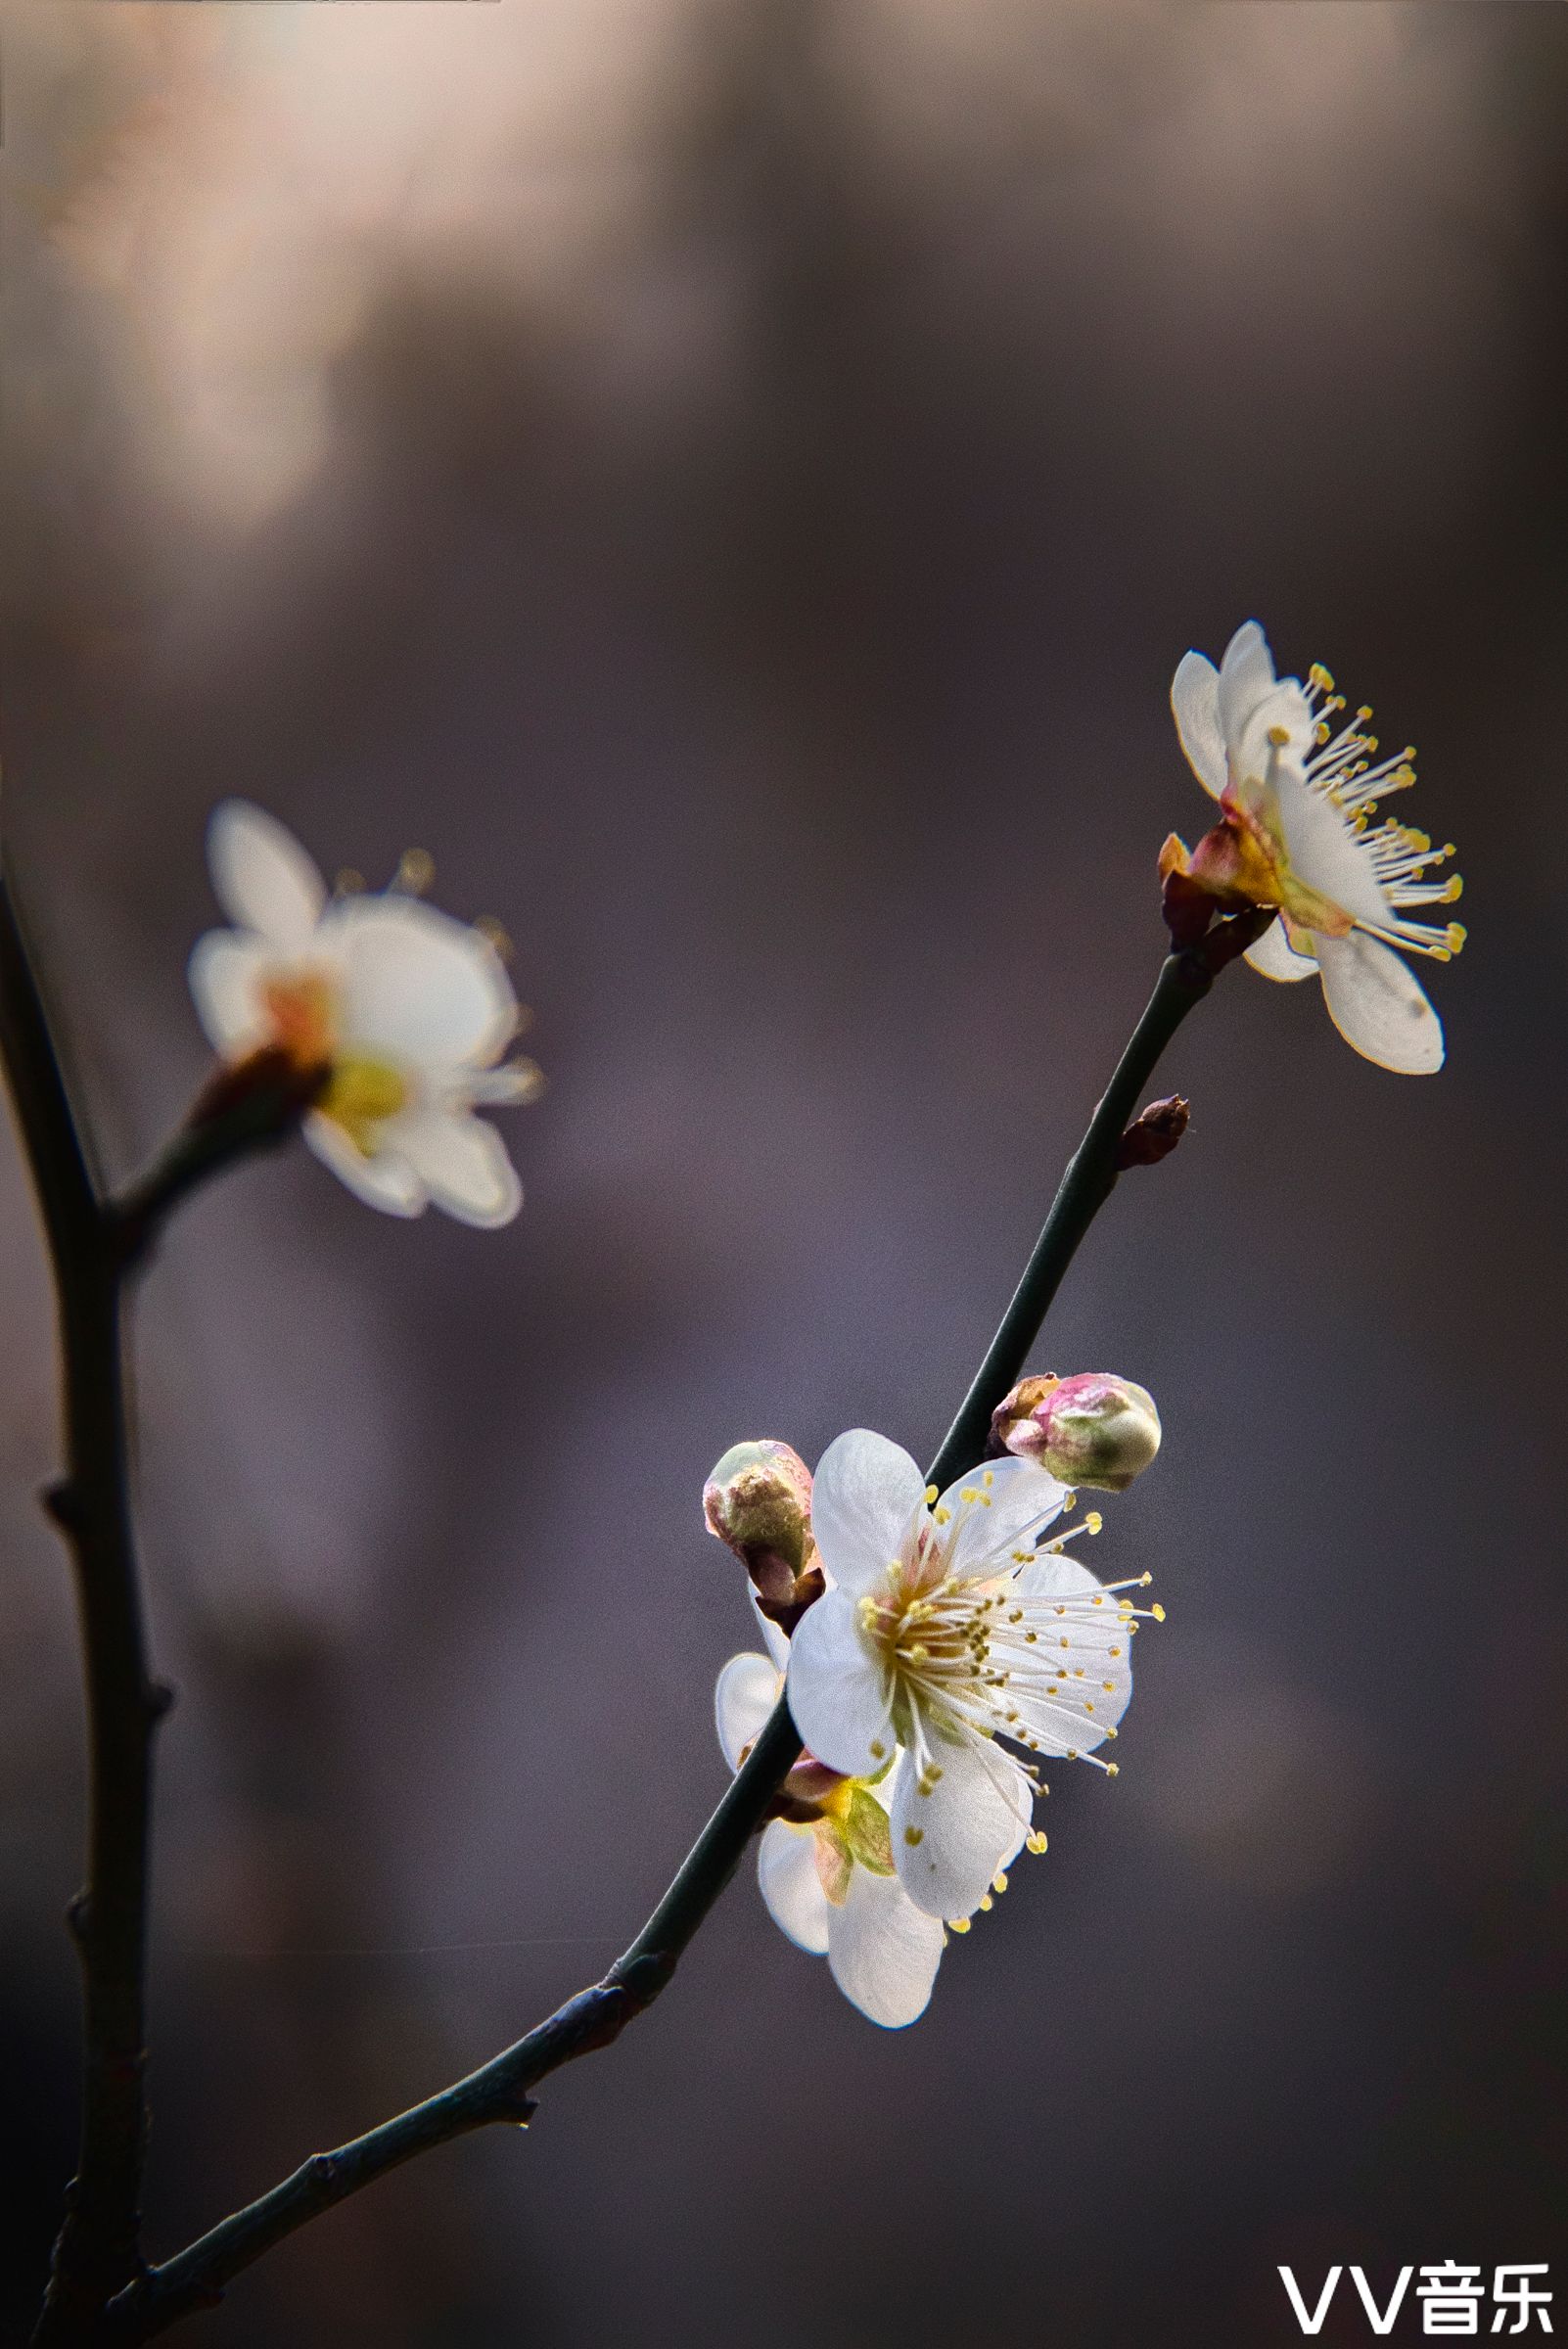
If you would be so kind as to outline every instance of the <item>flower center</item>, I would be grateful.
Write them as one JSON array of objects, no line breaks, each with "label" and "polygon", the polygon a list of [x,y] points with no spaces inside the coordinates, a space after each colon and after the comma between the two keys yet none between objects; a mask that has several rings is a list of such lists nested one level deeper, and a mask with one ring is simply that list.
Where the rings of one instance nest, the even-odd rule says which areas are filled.
[{"label": "flower center", "polygon": [[373,1156],[378,1146],[378,1128],[407,1105],[410,1087],[401,1074],[390,1065],[365,1057],[346,1056],[334,1062],[333,1073],[317,1106],[346,1131],[358,1150],[366,1158]]}]

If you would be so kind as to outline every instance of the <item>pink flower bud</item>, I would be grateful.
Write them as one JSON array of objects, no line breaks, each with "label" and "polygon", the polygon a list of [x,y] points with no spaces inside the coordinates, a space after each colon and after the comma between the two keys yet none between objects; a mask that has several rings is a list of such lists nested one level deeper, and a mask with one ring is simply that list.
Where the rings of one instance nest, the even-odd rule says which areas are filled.
[{"label": "pink flower bud", "polygon": [[1155,1401],[1145,1388],[1111,1374],[1080,1372],[1064,1379],[1049,1375],[1027,1378],[1016,1387],[992,1416],[992,1450],[1034,1459],[1067,1485],[1122,1492],[1154,1460],[1161,1442],[1161,1426]]}]

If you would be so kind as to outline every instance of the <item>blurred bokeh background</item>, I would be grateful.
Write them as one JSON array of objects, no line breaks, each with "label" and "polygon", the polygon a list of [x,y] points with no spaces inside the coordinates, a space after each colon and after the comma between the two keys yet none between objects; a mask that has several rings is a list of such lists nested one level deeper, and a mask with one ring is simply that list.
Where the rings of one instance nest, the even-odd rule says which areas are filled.
[{"label": "blurred bokeh background", "polygon": [[[1143,1642],[1119,1780],[1055,1772],[1048,1854],[946,1958],[932,2012],[905,2037],[867,2026],[736,1884],[655,2016],[547,2090],[536,2124],[428,2158],[275,2254],[203,2329],[230,2349],[936,2345],[990,2337],[1103,2349],[1298,2339],[1274,2269],[1562,2257],[1565,1940],[1562,1243],[1565,1067],[1564,259],[1568,10],[1545,5],[1157,5],[1154,0],[502,0],[495,7],[7,5],[5,832],[107,1165],[129,1170],[178,1115],[207,1065],[181,973],[211,909],[201,854],[209,805],[244,792],[378,883],[410,844],[435,852],[438,902],[505,923],[550,1092],[508,1126],[530,1198],[504,1235],[378,1220],[300,1152],[248,1170],[192,1208],[152,1272],[137,1320],[145,1553],[160,1662],[181,1688],[161,1751],[150,2239],[167,2250],[296,2163],[492,2052],[617,1954],[724,1782],[708,1710],[715,1670],[750,1637],[738,1575],[700,1523],[703,1474],[732,1439],[777,1434],[810,1456],[853,1422],[933,1450],[1160,957],[1155,852],[1206,820],[1165,708],[1173,664],[1256,612],[1290,668],[1319,658],[1423,757],[1410,817],[1460,846],[1471,948],[1432,981],[1452,1057],[1437,1081],[1389,1078],[1341,1045],[1317,994],[1230,976],[1167,1060],[1195,1123],[1174,1161],[1123,1184],[1070,1278],[1038,1359],[1148,1382],[1168,1427],[1158,1468],[1108,1512],[1099,1571],[1155,1569],[1171,1621]],[[60,1912],[78,1876],[81,1732],[65,1564],[31,1498],[52,1460],[52,1336],[31,1203],[11,1143],[0,1152],[0,1878],[6,2322],[22,2326],[71,2160],[76,1990]],[[1367,2337],[1349,2285],[1322,2338]]]}]

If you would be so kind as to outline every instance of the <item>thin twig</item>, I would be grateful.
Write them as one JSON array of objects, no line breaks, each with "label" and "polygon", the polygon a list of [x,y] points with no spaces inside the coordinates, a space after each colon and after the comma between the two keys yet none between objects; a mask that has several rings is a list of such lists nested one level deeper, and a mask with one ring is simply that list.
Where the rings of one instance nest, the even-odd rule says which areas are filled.
[{"label": "thin twig", "polygon": [[35,2341],[52,2349],[90,2339],[105,2304],[137,2273],[140,2193],[145,2142],[144,1984],[152,1742],[168,1695],[150,1677],[128,1501],[120,1324],[123,1271],[79,1135],[8,885],[0,877],[0,1044],[48,1240],[58,1304],[66,1461],[63,1477],[44,1497],[72,1552],[83,1648],[88,1734],[89,1812],[87,1882],[69,1911],[84,1977],[84,2062],[80,2155]]},{"label": "thin twig", "polygon": [[[546,2076],[579,2056],[607,2046],[666,1988],[683,1952],[722,1892],[801,1749],[786,1699],[782,1699],[643,1930],[602,1981],[577,1994],[528,2035],[479,2070],[335,2151],[315,2155],[286,2180],[165,2262],[143,2273],[113,2306],[121,2340],[146,2341],[198,2310],[217,2304],[228,2282],[285,2237],[419,2152],[489,2124],[526,2124],[534,2108],[530,2093]],[[1154,992],[1065,1175],[1016,1294],[930,1472],[931,1482],[945,1483],[981,1458],[993,1407],[1016,1379],[1072,1256],[1115,1181],[1118,1145],[1142,1088],[1178,1024],[1209,990],[1216,972],[1271,918],[1266,914],[1224,922],[1202,943],[1167,958]]]}]

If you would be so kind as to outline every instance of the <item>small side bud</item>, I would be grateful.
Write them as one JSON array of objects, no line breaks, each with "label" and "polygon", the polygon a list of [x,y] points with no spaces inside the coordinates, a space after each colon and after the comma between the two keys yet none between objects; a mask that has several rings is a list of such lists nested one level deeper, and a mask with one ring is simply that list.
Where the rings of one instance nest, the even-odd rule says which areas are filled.
[{"label": "small side bud", "polygon": [[1024,1379],[993,1413],[991,1447],[992,1456],[1006,1452],[1035,1460],[1067,1485],[1118,1492],[1126,1489],[1154,1460],[1161,1443],[1161,1424],[1153,1398],[1142,1386],[1110,1374],[1081,1373],[1064,1378],[1038,1376]]},{"label": "small side bud", "polygon": [[1175,1095],[1150,1103],[1125,1130],[1117,1149],[1116,1167],[1119,1174],[1130,1168],[1155,1165],[1172,1153],[1182,1139],[1190,1122],[1189,1104],[1182,1096]]},{"label": "small side bud", "polygon": [[716,1463],[704,1488],[704,1514],[709,1530],[741,1559],[754,1585],[761,1611],[788,1633],[825,1587],[810,1530],[811,1474],[791,1446],[778,1440],[754,1440],[733,1446]]}]

